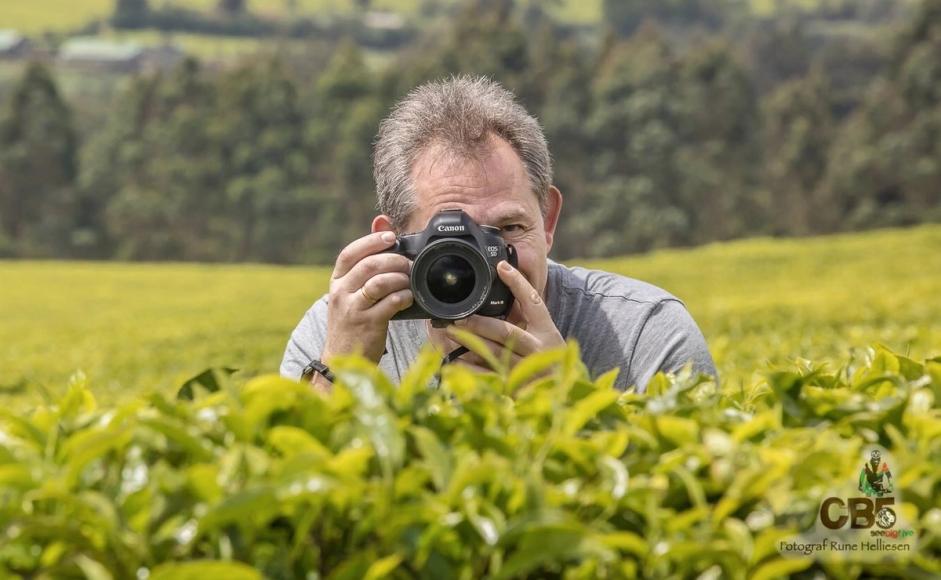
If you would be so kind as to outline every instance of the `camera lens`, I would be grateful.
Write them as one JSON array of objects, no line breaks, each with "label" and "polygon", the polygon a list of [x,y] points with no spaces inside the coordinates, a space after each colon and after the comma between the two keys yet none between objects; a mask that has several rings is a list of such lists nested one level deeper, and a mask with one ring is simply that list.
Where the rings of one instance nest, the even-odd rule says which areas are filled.
[{"label": "camera lens", "polygon": [[475,275],[473,267],[466,259],[456,255],[445,255],[436,259],[429,267],[427,277],[428,289],[434,298],[444,303],[453,304],[461,302],[467,299],[475,287]]},{"label": "camera lens", "polygon": [[484,254],[476,246],[461,239],[446,238],[433,241],[426,246],[414,260],[410,276],[411,285],[415,302],[430,318],[449,320],[465,317],[477,311],[486,299],[492,286],[493,274]]}]

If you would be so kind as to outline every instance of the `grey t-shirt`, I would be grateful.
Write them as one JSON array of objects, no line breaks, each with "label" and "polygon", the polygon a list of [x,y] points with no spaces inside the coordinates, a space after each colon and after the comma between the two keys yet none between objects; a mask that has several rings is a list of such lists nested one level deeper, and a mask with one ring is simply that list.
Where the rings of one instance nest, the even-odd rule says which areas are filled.
[{"label": "grey t-shirt", "polygon": [[[616,367],[621,369],[616,384],[620,390],[636,384],[639,392],[644,392],[648,381],[658,371],[676,371],[691,360],[694,370],[717,376],[714,364],[700,330],[681,301],[664,290],[647,283],[607,272],[563,265],[549,260],[546,294],[546,305],[563,338],[575,338],[580,346],[582,359],[594,378]],[[281,375],[297,379],[306,365],[321,354],[326,335],[327,305],[326,296],[318,300],[306,313],[289,339],[280,370]],[[390,321],[386,353],[380,360],[379,367],[396,382],[401,378],[428,338],[424,320]]]}]

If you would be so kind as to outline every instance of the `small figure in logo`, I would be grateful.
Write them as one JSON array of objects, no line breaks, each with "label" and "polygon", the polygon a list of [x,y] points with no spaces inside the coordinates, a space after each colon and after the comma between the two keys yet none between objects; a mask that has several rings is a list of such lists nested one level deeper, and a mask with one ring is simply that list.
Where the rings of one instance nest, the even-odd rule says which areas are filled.
[{"label": "small figure in logo", "polygon": [[888,467],[887,463],[881,462],[881,453],[877,450],[872,450],[869,462],[865,464],[859,475],[859,483],[858,488],[869,497],[881,497],[893,491],[892,478],[891,472]]},{"label": "small figure in logo", "polygon": [[883,529],[890,529],[895,523],[897,518],[895,512],[891,509],[887,507],[883,507],[876,515],[875,518],[876,524]]}]

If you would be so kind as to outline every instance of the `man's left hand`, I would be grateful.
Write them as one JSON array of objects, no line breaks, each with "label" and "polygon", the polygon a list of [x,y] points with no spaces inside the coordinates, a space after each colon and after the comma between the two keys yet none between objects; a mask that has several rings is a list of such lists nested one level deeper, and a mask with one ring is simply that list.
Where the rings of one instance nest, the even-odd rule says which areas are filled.
[{"label": "man's left hand", "polygon": [[[505,348],[511,351],[511,361],[514,365],[522,358],[530,354],[565,345],[564,340],[554,323],[541,295],[520,272],[504,260],[498,264],[497,271],[502,281],[508,286],[515,298],[513,306],[506,320],[490,317],[474,315],[468,318],[456,321],[447,328],[447,337],[459,345],[466,346],[454,330],[455,328],[469,331],[481,339],[490,349],[498,360],[502,360]],[[485,367],[488,365],[479,357],[471,352],[459,358],[473,367]]]}]

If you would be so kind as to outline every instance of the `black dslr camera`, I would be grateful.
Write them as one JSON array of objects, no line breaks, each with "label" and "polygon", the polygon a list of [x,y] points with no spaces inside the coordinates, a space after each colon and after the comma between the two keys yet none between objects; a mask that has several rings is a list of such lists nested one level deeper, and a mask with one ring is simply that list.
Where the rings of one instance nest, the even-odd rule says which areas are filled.
[{"label": "black dslr camera", "polygon": [[514,298],[512,293],[499,277],[496,270],[497,263],[505,259],[515,268],[518,262],[515,249],[504,242],[497,227],[476,224],[462,209],[442,210],[432,218],[424,231],[398,237],[394,246],[387,251],[405,256],[413,261],[410,277],[410,284],[414,299],[410,307],[396,314],[393,319],[432,319],[433,324],[440,326],[446,321],[461,319],[475,314],[494,317],[504,316],[509,312]]}]

